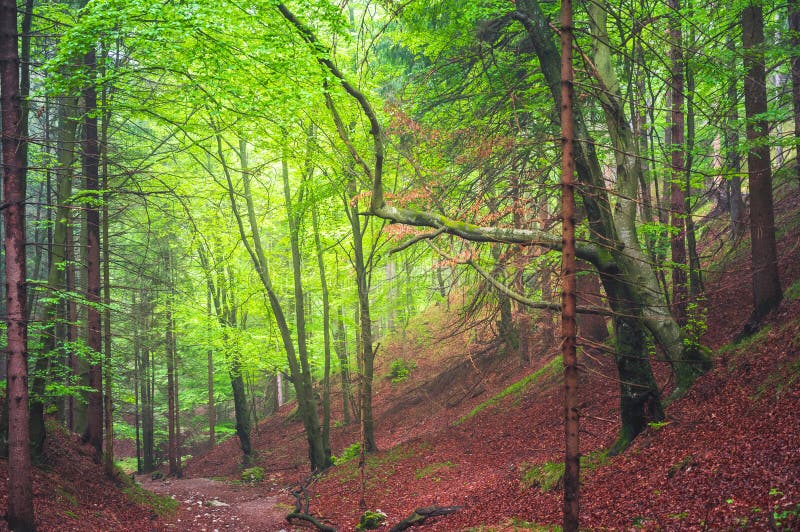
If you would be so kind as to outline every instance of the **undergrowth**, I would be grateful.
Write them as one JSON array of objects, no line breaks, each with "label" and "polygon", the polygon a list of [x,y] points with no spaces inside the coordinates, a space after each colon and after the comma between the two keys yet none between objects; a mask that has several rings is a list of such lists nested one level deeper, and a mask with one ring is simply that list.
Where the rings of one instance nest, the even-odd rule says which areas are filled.
[{"label": "undergrowth", "polygon": [[563,529],[557,525],[544,525],[515,518],[509,520],[495,525],[483,525],[468,529],[468,532],[512,532],[522,531],[545,532],[558,532]]},{"label": "undergrowth", "polygon": [[494,396],[479,404],[469,412],[454,422],[454,425],[459,425],[467,421],[475,416],[482,411],[501,402],[502,400],[511,395],[516,395],[520,397],[529,389],[545,377],[555,374],[561,366],[562,360],[560,354],[544,366],[535,372],[512,384]]},{"label": "undergrowth", "polygon": [[[365,467],[369,475],[373,477],[370,481],[384,481],[394,474],[393,464],[412,457],[430,447],[430,445],[425,443],[411,446],[400,445],[389,450],[366,456]],[[358,463],[352,459],[360,455],[360,443],[354,443],[343,451],[342,455],[334,459],[334,463],[337,467],[330,473],[333,477],[338,478],[340,482],[345,483],[356,479],[358,475]]]},{"label": "undergrowth", "polygon": [[132,484],[122,489],[122,493],[131,501],[136,504],[150,508],[158,516],[162,518],[167,518],[173,516],[176,512],[179,506],[178,501],[168,496],[160,495],[147,490],[136,484]]},{"label": "undergrowth", "polygon": [[438,475],[441,471],[456,467],[458,465],[448,461],[425,465],[426,466],[417,470],[414,477],[418,480],[425,478],[431,478],[436,481],[441,480],[440,476]]},{"label": "undergrowth", "polygon": [[[540,464],[523,463],[521,465],[521,477],[520,482],[523,489],[527,489],[533,487],[538,487],[542,493],[546,493],[562,487],[565,470],[564,462],[547,462]],[[580,457],[580,464],[581,474],[594,470],[603,465],[607,464],[609,459],[608,454],[608,450],[601,450],[584,455]]]}]

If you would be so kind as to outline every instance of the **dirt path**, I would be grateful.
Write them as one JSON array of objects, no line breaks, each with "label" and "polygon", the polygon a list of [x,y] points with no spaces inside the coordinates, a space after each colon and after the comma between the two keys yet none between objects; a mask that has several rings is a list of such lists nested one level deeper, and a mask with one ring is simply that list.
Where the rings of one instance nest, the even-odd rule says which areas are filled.
[{"label": "dirt path", "polygon": [[160,494],[169,495],[180,502],[180,511],[167,525],[167,529],[203,532],[215,532],[223,530],[273,532],[294,530],[285,520],[285,515],[290,511],[289,498],[279,492],[269,490],[269,486],[259,485],[233,484],[229,482],[204,478],[165,479],[153,480],[145,475],[138,479],[144,488]]}]

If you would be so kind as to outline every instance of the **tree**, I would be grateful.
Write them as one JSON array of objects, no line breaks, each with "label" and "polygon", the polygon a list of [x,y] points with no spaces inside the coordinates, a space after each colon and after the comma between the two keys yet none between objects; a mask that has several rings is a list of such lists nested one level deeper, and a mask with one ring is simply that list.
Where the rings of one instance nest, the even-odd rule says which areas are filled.
[{"label": "tree", "polygon": [[570,532],[577,532],[579,525],[579,480],[580,476],[578,372],[576,347],[577,325],[576,318],[577,296],[575,242],[576,209],[575,202],[573,104],[573,66],[572,62],[573,40],[573,17],[571,0],[562,0],[561,11],[561,88],[562,172],[561,184],[562,192],[562,291],[562,353],[564,368],[565,475],[564,480],[563,529]]},{"label": "tree", "polygon": [[800,1],[796,0],[788,0],[787,4],[790,39],[790,43],[793,51],[790,58],[791,64],[791,70],[795,143],[796,143],[795,149],[796,153],[795,160],[795,174],[800,187],[800,142],[796,141],[800,138]]},{"label": "tree", "polygon": [[97,106],[97,96],[94,84],[94,76],[96,68],[96,53],[92,48],[84,57],[84,63],[90,74],[89,81],[83,91],[84,109],[83,132],[83,167],[85,184],[86,202],[86,223],[87,247],[86,251],[87,309],[88,346],[91,351],[93,359],[89,368],[89,387],[93,389],[88,395],[88,425],[83,437],[95,450],[95,460],[99,463],[102,457],[103,425],[102,352],[102,335],[100,306],[101,300],[100,229],[99,160],[98,123],[96,114]]},{"label": "tree", "polygon": [[671,112],[671,199],[670,206],[672,231],[671,235],[672,269],[672,293],[671,310],[678,324],[685,326],[687,319],[687,307],[688,299],[686,266],[687,262],[686,251],[686,195],[689,191],[684,189],[685,153],[684,77],[685,63],[683,50],[684,46],[681,27],[680,0],[670,0],[670,33],[671,89],[669,93],[672,107]]},{"label": "tree", "polygon": [[215,256],[213,249],[204,249],[200,247],[199,254],[205,277],[207,290],[211,294],[216,317],[221,328],[223,337],[225,356],[228,366],[234,401],[234,412],[236,420],[236,432],[239,439],[245,466],[252,462],[251,426],[244,383],[239,342],[237,341],[238,317],[239,309],[232,286],[234,280],[231,267],[225,264]]},{"label": "tree", "polygon": [[2,120],[2,153],[3,175],[5,272],[6,276],[7,376],[9,470],[8,483],[8,507],[6,517],[9,529],[25,532],[35,530],[29,437],[29,403],[28,399],[26,259],[25,250],[26,235],[25,226],[26,167],[25,162],[26,139],[22,135],[22,104],[19,91],[20,84],[16,1],[2,0],[0,4],[0,116]]},{"label": "tree", "polygon": [[760,0],[749,0],[742,11],[741,20],[743,36],[745,77],[744,82],[745,108],[747,122],[746,131],[748,143],[748,181],[750,193],[750,231],[753,275],[752,279],[753,311],[744,332],[757,330],[761,320],[781,302],[782,291],[779,279],[773,203],[772,180],[768,122],[765,117],[767,110],[766,79],[764,52],[763,12]]}]

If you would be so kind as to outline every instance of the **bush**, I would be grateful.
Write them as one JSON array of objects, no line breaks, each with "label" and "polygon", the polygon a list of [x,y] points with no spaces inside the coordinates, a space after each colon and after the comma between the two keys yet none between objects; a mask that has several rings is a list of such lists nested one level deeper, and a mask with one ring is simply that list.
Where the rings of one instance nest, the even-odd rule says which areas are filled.
[{"label": "bush", "polygon": [[362,515],[358,524],[355,530],[371,530],[379,528],[388,516],[380,510],[374,511],[367,510]]},{"label": "bush", "polygon": [[259,482],[264,480],[265,476],[265,470],[261,467],[252,467],[242,471],[241,476],[241,480],[245,482]]},{"label": "bush", "polygon": [[399,383],[405,381],[408,377],[411,371],[416,368],[416,364],[412,361],[407,361],[401,358],[393,360],[390,367],[389,377],[392,383]]},{"label": "bush", "polygon": [[356,442],[345,448],[342,452],[340,456],[333,456],[332,461],[334,465],[340,465],[345,463],[360,455],[361,447],[360,442]]}]

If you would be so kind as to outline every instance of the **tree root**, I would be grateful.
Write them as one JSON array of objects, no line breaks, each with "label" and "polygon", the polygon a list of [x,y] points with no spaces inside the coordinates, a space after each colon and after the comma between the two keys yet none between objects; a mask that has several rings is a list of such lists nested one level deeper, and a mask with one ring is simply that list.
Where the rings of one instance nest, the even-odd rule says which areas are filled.
[{"label": "tree root", "polygon": [[430,506],[431,507],[418,508],[407,517],[392,527],[388,532],[400,532],[418,524],[422,524],[429,518],[445,515],[454,513],[462,508],[461,506],[452,506],[448,507]]},{"label": "tree root", "polygon": [[317,476],[312,474],[308,477],[296,488],[290,491],[295,498],[295,508],[293,512],[289,513],[286,517],[286,521],[290,523],[292,519],[297,519],[309,522],[322,532],[338,532],[334,527],[326,525],[311,515],[309,511],[310,499],[307,492],[307,487],[315,481]]},{"label": "tree root", "polygon": [[312,524],[319,530],[323,532],[337,532],[336,528],[326,525],[314,517],[309,514],[297,512],[292,512],[286,516],[287,522],[291,522],[292,519],[297,519],[306,521]]}]

